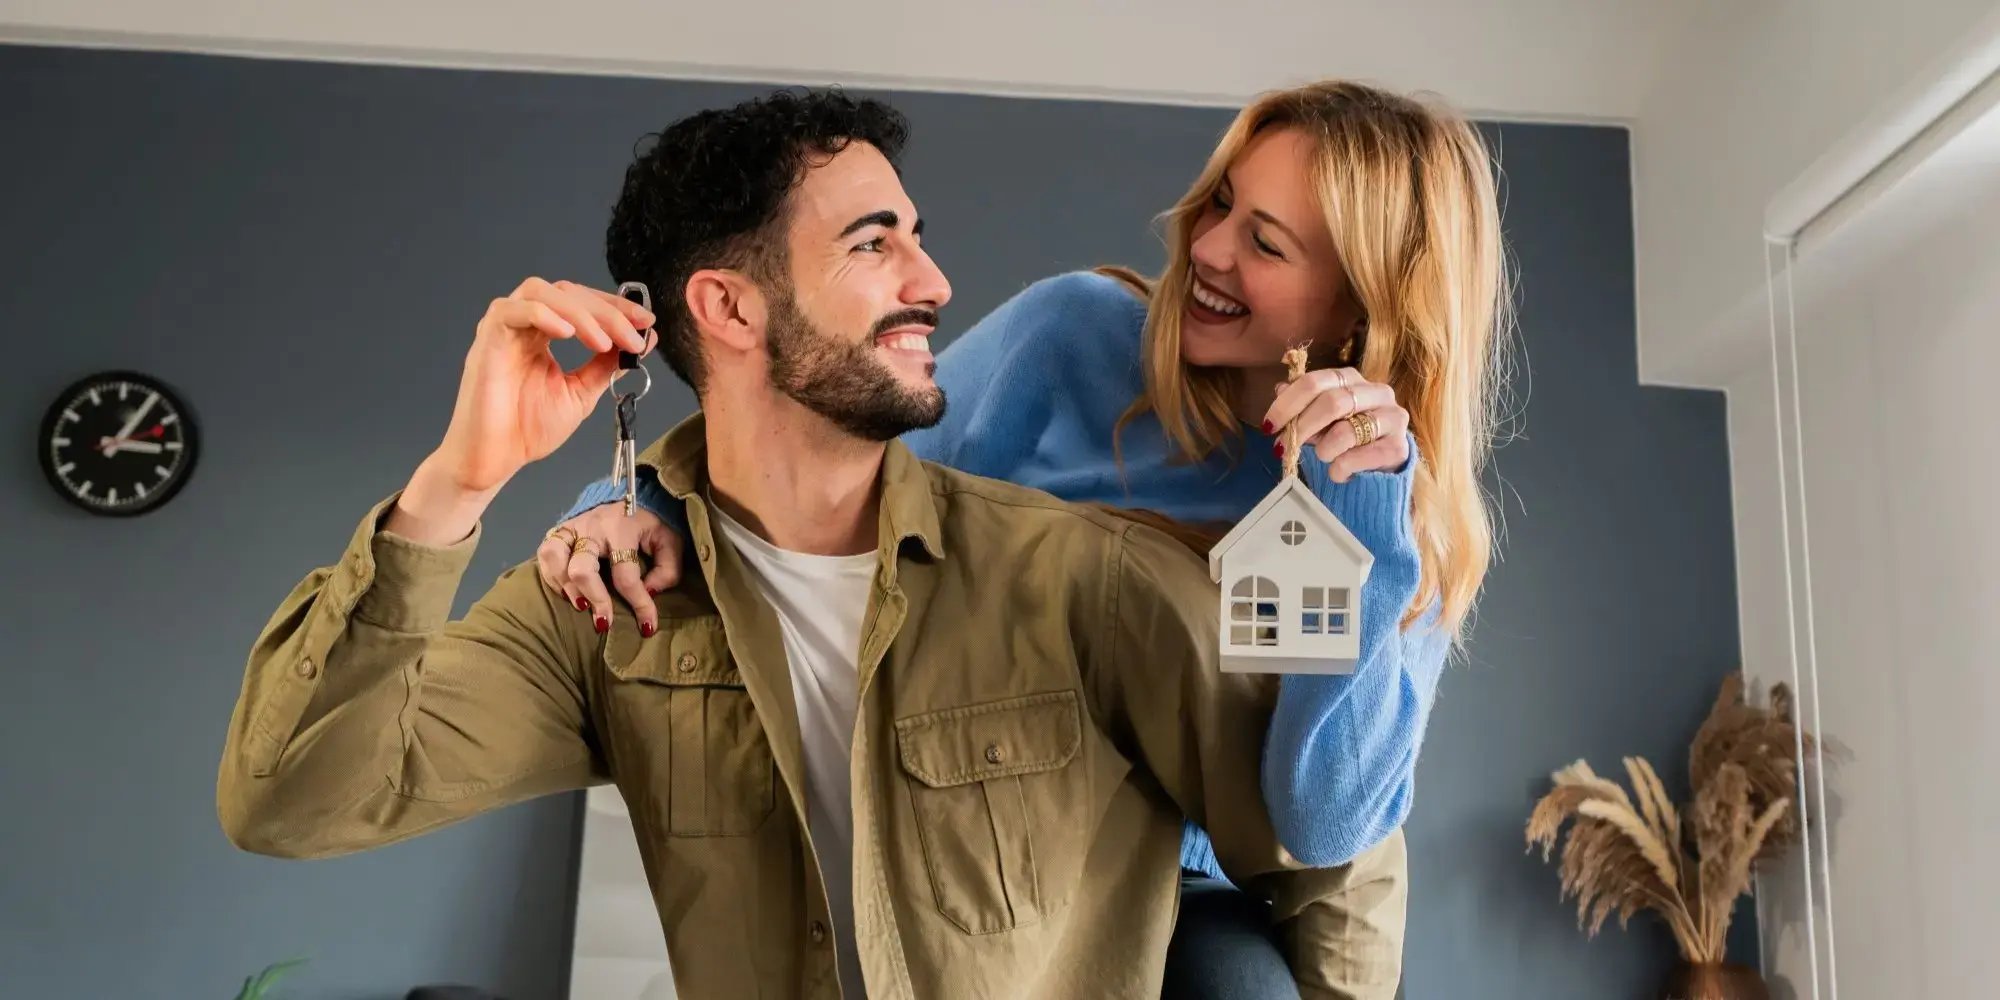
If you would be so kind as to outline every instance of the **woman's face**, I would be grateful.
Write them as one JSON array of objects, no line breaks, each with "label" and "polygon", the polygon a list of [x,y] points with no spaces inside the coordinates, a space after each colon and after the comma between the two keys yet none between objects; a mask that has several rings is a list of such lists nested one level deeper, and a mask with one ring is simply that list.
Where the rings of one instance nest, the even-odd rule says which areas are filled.
[{"label": "woman's face", "polygon": [[1278,367],[1287,348],[1311,341],[1323,350],[1343,344],[1360,318],[1318,202],[1309,188],[1308,157],[1313,154],[1310,141],[1295,128],[1261,132],[1245,147],[1196,221],[1192,234],[1192,282],[1181,334],[1183,360],[1199,366],[1245,368]]}]

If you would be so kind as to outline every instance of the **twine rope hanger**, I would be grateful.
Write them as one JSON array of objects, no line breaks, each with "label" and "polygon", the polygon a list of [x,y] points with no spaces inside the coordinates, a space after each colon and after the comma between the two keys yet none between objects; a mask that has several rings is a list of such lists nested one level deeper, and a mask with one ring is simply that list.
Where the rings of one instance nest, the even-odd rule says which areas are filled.
[{"label": "twine rope hanger", "polygon": [[[1300,452],[1297,426],[1298,414],[1285,424],[1283,431],[1284,452],[1283,457],[1283,478],[1289,479],[1297,474]],[[1289,348],[1283,355],[1283,362],[1287,371],[1287,383],[1296,382],[1305,374],[1309,353],[1304,346]]]}]

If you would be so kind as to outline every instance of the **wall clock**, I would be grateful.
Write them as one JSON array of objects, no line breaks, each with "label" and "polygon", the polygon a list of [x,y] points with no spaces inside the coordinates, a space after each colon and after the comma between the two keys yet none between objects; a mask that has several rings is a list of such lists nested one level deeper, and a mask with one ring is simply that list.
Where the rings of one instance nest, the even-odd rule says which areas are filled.
[{"label": "wall clock", "polygon": [[90,375],[68,386],[51,404],[43,421],[37,447],[47,479],[61,496],[90,513],[106,516],[133,516],[160,508],[184,486],[195,465],[199,446],[198,429],[186,404],[160,380],[137,372],[111,371]]}]

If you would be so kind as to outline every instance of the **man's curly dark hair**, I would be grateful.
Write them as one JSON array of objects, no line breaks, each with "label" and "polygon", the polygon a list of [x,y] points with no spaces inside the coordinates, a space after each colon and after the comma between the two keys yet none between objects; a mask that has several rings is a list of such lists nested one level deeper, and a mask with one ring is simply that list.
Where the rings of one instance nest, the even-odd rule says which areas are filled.
[{"label": "man's curly dark hair", "polygon": [[670,124],[629,166],[605,236],[607,263],[613,282],[642,281],[651,289],[659,322],[659,349],[675,373],[700,392],[706,369],[683,292],[691,275],[705,268],[728,268],[744,271],[765,288],[780,289],[788,283],[785,229],[787,198],[809,167],[843,150],[851,141],[871,144],[895,165],[907,138],[908,122],[900,112],[878,100],[850,98],[836,88],[783,90],[724,109],[703,111]]}]

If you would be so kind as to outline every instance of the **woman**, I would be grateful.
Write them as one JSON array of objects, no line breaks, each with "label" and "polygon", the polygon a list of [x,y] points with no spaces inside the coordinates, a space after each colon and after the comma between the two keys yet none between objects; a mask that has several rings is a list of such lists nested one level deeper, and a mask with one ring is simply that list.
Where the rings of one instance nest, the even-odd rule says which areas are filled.
[{"label": "woman", "polygon": [[[1169,264],[1156,283],[1113,268],[1046,279],[1017,294],[939,354],[936,376],[949,401],[944,422],[903,438],[919,457],[1081,501],[1154,511],[1180,524],[1226,529],[1265,496],[1280,476],[1283,428],[1296,420],[1302,476],[1375,557],[1363,595],[1360,660],[1352,675],[1283,677],[1267,743],[1263,788],[1278,835],[1295,856],[1312,865],[1343,865],[1370,851],[1405,884],[1399,829],[1410,807],[1413,767],[1442,664],[1458,640],[1490,561],[1493,534],[1477,480],[1490,446],[1501,337],[1508,329],[1504,255],[1489,155],[1476,130],[1451,111],[1349,82],[1326,82],[1266,95],[1240,113],[1188,194],[1168,212]],[[1204,835],[1190,826],[1184,848],[1184,903],[1169,964],[1168,990],[1194,996],[1282,996],[1294,987],[1253,906],[1222,881]],[[587,614],[610,615],[598,554],[640,548],[655,565],[643,578],[633,562],[613,566],[613,581],[649,626],[653,594],[671,583],[679,567],[676,505],[654,486],[640,494],[648,514],[626,518],[604,480],[591,486],[538,552],[543,577]],[[1286,384],[1282,353],[1306,344],[1314,370]],[[573,556],[572,531],[600,543]],[[1399,938],[1382,961],[1399,962]]]}]

